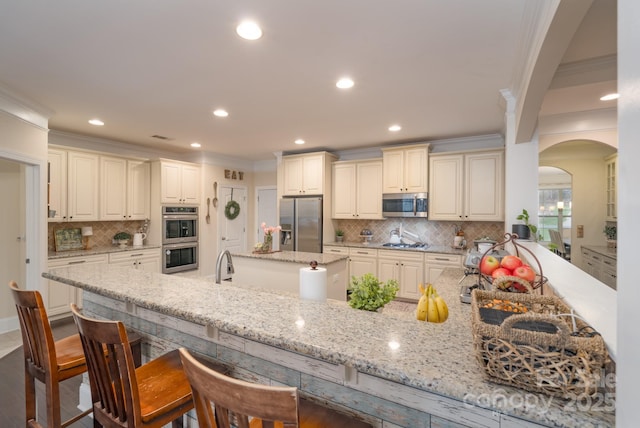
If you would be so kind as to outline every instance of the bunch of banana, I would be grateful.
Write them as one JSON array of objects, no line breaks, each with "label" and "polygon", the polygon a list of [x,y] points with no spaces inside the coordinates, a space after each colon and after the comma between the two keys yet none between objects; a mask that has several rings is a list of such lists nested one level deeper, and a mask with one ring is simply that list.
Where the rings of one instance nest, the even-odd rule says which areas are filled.
[{"label": "bunch of banana", "polygon": [[426,289],[421,283],[419,286],[422,294],[417,306],[416,317],[417,320],[439,323],[445,322],[448,317],[448,308],[443,298],[439,296],[434,287],[429,283]]}]

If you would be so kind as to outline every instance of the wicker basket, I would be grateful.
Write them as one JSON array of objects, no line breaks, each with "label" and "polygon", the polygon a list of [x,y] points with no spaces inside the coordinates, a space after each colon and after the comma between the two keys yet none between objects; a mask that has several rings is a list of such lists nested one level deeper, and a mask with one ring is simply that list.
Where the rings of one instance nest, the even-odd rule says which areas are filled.
[{"label": "wicker basket", "polygon": [[[570,314],[570,310],[558,297],[537,295],[526,293],[512,293],[474,289],[472,295],[472,326],[474,351],[478,362],[492,381],[531,391],[566,397],[572,394],[594,396],[603,382],[605,364],[608,358],[606,348],[602,337],[578,317],[561,315]],[[517,313],[485,308],[492,305],[499,306],[506,302],[511,303],[510,307],[523,308]]]}]

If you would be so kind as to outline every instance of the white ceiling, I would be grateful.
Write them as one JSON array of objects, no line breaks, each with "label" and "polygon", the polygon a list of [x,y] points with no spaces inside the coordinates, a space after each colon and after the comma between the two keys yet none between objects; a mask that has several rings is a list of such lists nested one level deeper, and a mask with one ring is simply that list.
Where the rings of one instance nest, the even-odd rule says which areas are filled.
[{"label": "white ceiling", "polygon": [[[301,150],[292,142],[299,137],[308,141],[303,150],[325,149],[340,150],[408,141],[422,141],[502,132],[504,114],[499,90],[513,87],[522,53],[517,51],[526,38],[532,17],[525,13],[527,0],[395,0],[270,0],[236,1],[204,0],[183,2],[155,0],[92,2],[67,0],[47,1],[22,0],[3,3],[0,19],[0,84],[52,111],[49,128],[179,152],[191,151],[190,142],[202,143],[201,150],[249,160],[271,159],[276,151]],[[615,54],[615,0],[597,0],[584,21],[591,29],[579,29],[564,58],[567,64]],[[541,111],[547,114],[603,107],[584,91],[598,92],[615,88],[615,80],[558,86],[550,91]],[[243,18],[253,18],[263,26],[264,36],[254,43],[236,37],[235,26]],[[344,74],[353,77],[356,86],[348,91],[337,90],[334,82]],[[227,119],[214,118],[211,113],[220,106],[231,113]],[[95,116],[105,121],[105,127],[93,127],[86,122]],[[388,126],[398,123],[404,128],[398,134],[387,131]],[[156,140],[152,135],[168,136],[169,141]]]}]

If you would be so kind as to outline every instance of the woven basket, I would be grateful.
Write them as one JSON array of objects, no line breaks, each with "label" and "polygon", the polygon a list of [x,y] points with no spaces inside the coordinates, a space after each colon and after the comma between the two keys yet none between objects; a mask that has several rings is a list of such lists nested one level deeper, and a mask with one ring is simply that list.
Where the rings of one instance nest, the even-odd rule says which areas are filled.
[{"label": "woven basket", "polygon": [[[539,392],[557,396],[594,396],[603,382],[604,368],[608,357],[603,338],[579,318],[559,314],[570,314],[570,310],[558,297],[537,295],[526,293],[512,293],[474,289],[472,295],[472,321],[473,343],[476,358],[490,380],[534,392]],[[525,313],[510,313],[500,310],[487,310],[485,306],[502,304],[506,301],[511,302],[519,308],[526,307]],[[487,311],[492,315],[502,315],[497,317],[489,317]]]}]

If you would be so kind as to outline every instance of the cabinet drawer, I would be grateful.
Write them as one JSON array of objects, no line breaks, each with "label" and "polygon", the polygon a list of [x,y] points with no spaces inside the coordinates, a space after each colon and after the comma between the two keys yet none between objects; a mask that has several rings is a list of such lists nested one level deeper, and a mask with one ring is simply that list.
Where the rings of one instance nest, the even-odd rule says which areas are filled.
[{"label": "cabinet drawer", "polygon": [[75,257],[71,257],[59,259],[53,259],[48,261],[48,267],[51,268],[76,265],[83,264],[106,263],[108,259],[106,254],[101,255],[83,256]]},{"label": "cabinet drawer", "polygon": [[323,253],[332,254],[349,255],[349,248],[345,247],[326,246],[326,244],[323,249]]},{"label": "cabinet drawer", "polygon": [[377,257],[378,252],[374,249],[362,248],[355,248],[351,247],[353,248],[349,248],[349,256],[370,257]]},{"label": "cabinet drawer", "polygon": [[399,259],[417,261],[422,261],[423,254],[418,252],[398,250],[379,250],[377,255],[381,258],[395,259]]},{"label": "cabinet drawer", "polygon": [[431,253],[433,254],[425,254],[425,263],[444,265],[461,266],[462,260],[461,256],[457,255],[449,254]]},{"label": "cabinet drawer", "polygon": [[128,260],[144,258],[155,257],[159,257],[160,254],[159,249],[142,249],[140,250],[136,250],[128,251],[113,253],[109,254],[109,263],[119,262]]}]

